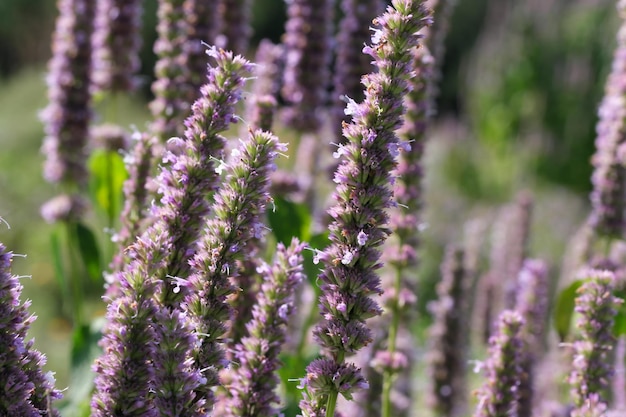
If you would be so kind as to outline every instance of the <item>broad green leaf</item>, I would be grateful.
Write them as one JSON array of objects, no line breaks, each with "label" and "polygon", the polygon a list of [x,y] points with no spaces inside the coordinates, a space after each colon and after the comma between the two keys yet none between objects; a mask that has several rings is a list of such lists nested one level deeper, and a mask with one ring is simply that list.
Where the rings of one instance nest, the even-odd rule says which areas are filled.
[{"label": "broad green leaf", "polygon": [[575,307],[575,300],[577,296],[577,291],[585,281],[584,279],[578,279],[570,284],[570,285],[561,291],[556,301],[553,316],[553,320],[556,331],[562,341],[565,340],[569,333],[571,322]]},{"label": "broad green leaf", "polygon": [[76,224],[76,234],[79,252],[87,272],[91,279],[98,283],[102,278],[102,268],[98,244],[94,233],[85,225],[80,222]]},{"label": "broad green leaf", "polygon": [[[617,309],[617,313],[614,320],[614,325],[613,332],[616,337],[626,335],[626,303],[622,302]],[[622,300],[626,300],[626,289],[619,289],[614,292],[614,295]]]},{"label": "broad green leaf", "polygon": [[311,233],[311,227],[312,217],[308,207],[304,204],[295,203],[285,199],[278,197],[274,199],[274,208],[267,212],[269,224],[278,242],[281,242],[287,245],[291,242],[292,237],[296,237],[303,241],[308,241]]},{"label": "broad green leaf", "polygon": [[91,155],[88,163],[90,178],[90,190],[93,201],[106,215],[110,222],[117,219],[121,210],[123,202],[123,184],[128,176],[123,160],[122,156],[115,152],[104,150],[96,150]]}]

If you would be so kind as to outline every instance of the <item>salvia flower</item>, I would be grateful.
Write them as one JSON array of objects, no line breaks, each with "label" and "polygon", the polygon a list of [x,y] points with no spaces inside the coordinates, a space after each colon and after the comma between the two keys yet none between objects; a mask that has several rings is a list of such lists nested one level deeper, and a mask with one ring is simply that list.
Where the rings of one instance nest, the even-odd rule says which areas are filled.
[{"label": "salvia flower", "polygon": [[520,378],[522,370],[521,366],[523,343],[520,332],[523,325],[523,318],[514,310],[504,310],[499,317],[496,332],[490,339],[488,358],[486,364],[486,381],[478,392],[478,406],[474,417],[507,417],[517,415],[517,410],[519,395]]},{"label": "salvia flower", "polygon": [[393,205],[392,194],[388,185],[391,181],[391,172],[395,167],[395,152],[399,146],[395,131],[402,123],[404,95],[409,91],[408,79],[412,74],[410,57],[405,52],[418,45],[417,31],[428,22],[427,12],[420,2],[397,0],[384,14],[375,20],[377,27],[372,38],[373,45],[363,50],[373,57],[379,72],[365,76],[362,81],[366,89],[365,99],[362,103],[349,106],[353,121],[344,127],[344,134],[348,140],[347,144],[340,145],[339,152],[343,159],[335,175],[337,186],[334,196],[336,203],[328,212],[334,221],[329,227],[331,244],[325,251],[317,253],[316,258],[325,266],[319,277],[321,290],[320,309],[322,320],[315,328],[314,335],[322,347],[325,357],[307,368],[307,375],[301,383],[305,388],[305,398],[301,403],[304,414],[308,416],[324,412],[332,415],[339,391],[348,399],[359,384],[349,384],[339,390],[335,383],[327,386],[319,386],[323,382],[333,381],[333,374],[319,375],[319,371],[332,369],[340,375],[350,375],[349,382],[362,380],[358,368],[346,363],[345,359],[371,342],[371,334],[364,321],[381,313],[381,309],[370,296],[381,292],[380,280],[375,271],[380,267],[378,247],[383,243],[389,232],[386,226],[388,219],[385,210]]},{"label": "salvia flower", "polygon": [[544,345],[549,305],[549,286],[547,266],[543,261],[530,259],[524,262],[518,277],[516,287],[518,291],[517,299],[515,308],[524,318],[525,323],[522,329],[522,335],[525,346],[522,362],[523,374],[520,385],[519,417],[532,417],[533,395],[534,365],[540,358],[540,352],[545,351]]},{"label": "salvia flower", "polygon": [[615,277],[613,273],[605,270],[589,270],[583,276],[590,278],[578,290],[579,295],[576,299],[575,311],[580,314],[577,326],[580,331],[580,339],[573,343],[574,354],[573,368],[568,380],[572,388],[571,394],[576,407],[581,408],[589,398],[591,394],[597,394],[603,399],[610,384],[610,378],[612,374],[612,365],[609,360],[609,353],[615,342],[612,332],[614,318],[617,312],[616,308],[622,302],[612,294],[615,283]]},{"label": "salvia flower", "polygon": [[250,0],[223,0],[219,2],[219,13],[222,24],[221,29],[221,34],[224,38],[219,45],[226,49],[242,55],[246,53],[252,32],[252,28],[250,24],[250,10],[251,4]]},{"label": "salvia flower", "polygon": [[12,416],[38,417],[42,415],[59,416],[58,412],[49,408],[51,401],[61,398],[61,393],[54,388],[54,379],[52,373],[45,374],[42,369],[46,362],[45,356],[33,348],[33,341],[26,341],[27,333],[35,317],[27,312],[30,302],[21,303],[20,298],[23,286],[19,283],[19,277],[11,274],[11,264],[14,255],[0,242],[0,415]]},{"label": "salvia flower", "polygon": [[327,83],[329,79],[329,65],[331,54],[331,30],[334,2],[330,0],[293,0],[287,4],[287,20],[283,42],[285,46],[285,67],[283,79],[282,96],[287,101],[288,107],[285,111],[285,122],[290,126],[298,130],[308,132],[316,132],[322,124],[320,110],[327,98]]},{"label": "salvia flower", "polygon": [[464,267],[464,252],[460,249],[451,246],[447,251],[442,268],[442,278],[437,287],[437,300],[433,306],[434,322],[431,328],[429,337],[431,344],[428,357],[431,382],[430,391],[428,399],[429,404],[438,416],[458,416],[463,415],[466,404],[465,380],[466,366],[467,361],[466,354],[468,342],[467,337],[469,330],[469,301],[467,295],[471,285],[471,276]]},{"label": "salvia flower", "polygon": [[158,37],[154,45],[154,51],[158,58],[155,67],[156,79],[152,85],[152,91],[155,97],[150,106],[154,119],[152,126],[152,132],[163,142],[174,136],[182,136],[182,121],[188,116],[190,103],[189,81],[189,69],[185,65],[184,45],[187,40],[187,25],[185,19],[183,6],[184,0],[159,0],[157,29]]},{"label": "salvia flower", "polygon": [[49,104],[42,112],[41,117],[45,125],[45,135],[42,151],[46,157],[44,168],[44,178],[51,183],[61,183],[80,188],[86,185],[87,172],[86,165],[86,145],[89,132],[88,128],[91,117],[90,100],[91,40],[93,25],[95,2],[90,0],[58,0],[59,13],[53,38],[52,52],[47,79]]},{"label": "salvia flower", "polygon": [[590,196],[592,207],[590,222],[598,236],[616,237],[621,238],[624,232],[624,195],[626,191],[626,174],[623,157],[619,155],[618,151],[626,141],[625,130],[626,116],[626,8],[621,2],[618,8],[623,21],[617,37],[617,47],[614,54],[612,68],[605,86],[605,95],[600,105],[599,112],[599,119],[596,129],[596,152],[592,158],[594,169],[592,176],[593,189]]},{"label": "salvia flower", "polygon": [[277,406],[280,399],[275,391],[280,381],[276,373],[280,365],[278,357],[286,337],[285,331],[289,318],[294,312],[293,296],[296,288],[304,278],[302,263],[303,259],[301,253],[305,246],[295,238],[287,249],[283,244],[278,244],[275,260],[272,266],[263,263],[258,269],[263,281],[257,303],[253,309],[251,321],[247,324],[248,336],[244,337],[234,348],[234,363],[229,373],[231,382],[226,387],[225,395],[217,401],[216,409],[221,416],[246,416],[271,417],[279,414],[280,410]]},{"label": "salvia flower", "polygon": [[215,2],[211,0],[185,0],[183,4],[184,15],[187,23],[187,40],[183,45],[183,65],[189,69],[189,84],[190,102],[195,101],[199,96],[199,89],[205,83],[208,61],[203,43],[211,45],[216,44],[216,39],[219,32],[219,14]]},{"label": "salvia flower", "polygon": [[238,276],[237,261],[244,257],[247,242],[253,237],[261,238],[265,228],[259,219],[270,199],[268,191],[270,173],[275,170],[274,160],[278,152],[286,149],[283,145],[278,143],[276,137],[266,132],[257,131],[250,133],[249,137],[235,150],[227,165],[228,174],[223,186],[216,195],[213,207],[214,217],[206,222],[203,237],[199,243],[197,254],[190,260],[191,270],[186,285],[191,289],[185,298],[183,305],[194,325],[200,341],[194,352],[195,366],[203,371],[203,384],[198,389],[198,397],[207,399],[207,405],[211,406],[213,395],[211,388],[218,384],[218,371],[225,366],[222,338],[232,311],[226,300],[235,291],[231,282]]},{"label": "salvia flower", "polygon": [[138,0],[106,0],[97,2],[96,15],[92,42],[93,48],[93,62],[92,83],[95,90],[116,92],[133,91],[139,86],[137,75],[141,65],[139,53],[142,44],[141,21],[143,11],[142,2]]}]

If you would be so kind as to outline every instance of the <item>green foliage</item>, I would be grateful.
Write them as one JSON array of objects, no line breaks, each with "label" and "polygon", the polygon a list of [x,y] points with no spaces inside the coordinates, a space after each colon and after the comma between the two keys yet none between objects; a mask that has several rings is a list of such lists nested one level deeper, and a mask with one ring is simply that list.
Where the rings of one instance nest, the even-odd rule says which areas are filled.
[{"label": "green foliage", "polygon": [[582,286],[585,281],[584,279],[578,279],[571,283],[571,284],[561,291],[557,298],[554,309],[553,316],[553,321],[555,329],[561,341],[564,341],[567,337],[569,333],[571,325],[571,321],[574,314],[575,300],[578,294],[578,289]]},{"label": "green foliage", "polygon": [[88,163],[90,184],[90,190],[91,196],[97,207],[102,210],[108,220],[110,225],[118,217],[123,205],[123,184],[128,176],[122,157],[119,153],[108,150],[96,150],[90,155]]}]

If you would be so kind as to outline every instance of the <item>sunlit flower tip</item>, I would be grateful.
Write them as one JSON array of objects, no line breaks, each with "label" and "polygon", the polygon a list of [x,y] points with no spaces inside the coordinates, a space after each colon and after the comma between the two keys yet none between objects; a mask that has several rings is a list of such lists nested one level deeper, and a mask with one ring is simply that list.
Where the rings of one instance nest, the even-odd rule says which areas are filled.
[{"label": "sunlit flower tip", "polygon": [[359,106],[357,102],[351,98],[347,96],[344,96],[347,102],[347,104],[344,110],[345,115],[349,115],[348,116],[357,114],[359,109]]},{"label": "sunlit flower tip", "polygon": [[347,251],[343,256],[341,260],[341,263],[345,265],[350,265],[352,262],[354,258],[354,253],[351,251]]}]

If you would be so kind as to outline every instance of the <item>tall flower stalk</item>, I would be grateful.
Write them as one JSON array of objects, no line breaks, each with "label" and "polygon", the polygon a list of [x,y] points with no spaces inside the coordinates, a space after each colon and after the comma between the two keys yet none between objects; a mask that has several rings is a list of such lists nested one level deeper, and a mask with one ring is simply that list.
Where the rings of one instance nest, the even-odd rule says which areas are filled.
[{"label": "tall flower stalk", "polygon": [[213,207],[214,217],[206,222],[203,232],[203,237],[198,246],[198,251],[190,262],[191,267],[189,279],[176,281],[189,289],[182,306],[187,313],[199,337],[199,341],[193,353],[196,368],[203,370],[203,383],[197,390],[198,397],[206,399],[208,407],[214,402],[212,388],[218,384],[218,372],[226,363],[222,344],[231,314],[231,308],[226,300],[235,291],[231,279],[236,281],[238,273],[237,262],[246,258],[246,243],[254,237],[259,238],[263,236],[265,227],[260,221],[260,216],[264,213],[266,204],[270,202],[269,189],[269,175],[275,170],[274,159],[279,151],[285,151],[286,147],[278,142],[276,137],[267,132],[258,131],[250,133],[248,138],[235,150],[227,166],[228,174],[224,185],[216,196]]},{"label": "tall flower stalk", "polygon": [[280,414],[279,404],[280,400],[276,390],[280,381],[276,373],[280,366],[278,356],[285,341],[287,322],[296,310],[293,298],[296,288],[302,281],[304,277],[302,264],[303,260],[301,253],[306,246],[294,238],[287,249],[281,242],[278,246],[273,266],[263,263],[257,268],[263,279],[257,302],[253,309],[251,318],[246,327],[249,334],[234,346],[234,368],[229,372],[230,382],[225,388],[225,392],[218,402],[216,408],[220,416],[246,416],[271,417]]},{"label": "tall flower stalk", "polygon": [[623,238],[625,226],[624,211],[624,196],[626,192],[626,171],[623,164],[624,152],[626,144],[626,137],[624,133],[626,124],[626,5],[623,1],[618,4],[619,15],[623,21],[617,37],[617,47],[614,54],[612,68],[605,86],[605,95],[600,105],[599,112],[599,119],[596,129],[597,134],[595,143],[596,151],[592,159],[594,170],[592,176],[593,189],[590,196],[592,207],[590,222],[597,236],[612,238]]},{"label": "tall flower stalk", "polygon": [[62,184],[72,190],[85,188],[87,175],[86,162],[87,154],[86,147],[91,116],[90,104],[91,100],[90,89],[91,58],[92,50],[90,41],[93,28],[95,2],[88,0],[58,0],[59,13],[53,38],[51,58],[47,78],[49,104],[41,114],[45,127],[45,135],[42,150],[46,157],[44,168],[44,177],[49,182]]},{"label": "tall flower stalk", "polygon": [[219,16],[222,23],[221,34],[224,38],[221,46],[238,54],[244,55],[246,53],[252,33],[252,28],[250,24],[250,14],[251,0],[221,0],[219,3]]},{"label": "tall flower stalk", "polygon": [[319,305],[322,321],[315,326],[314,336],[323,349],[324,357],[313,361],[307,368],[306,376],[301,382],[305,397],[300,405],[304,416],[333,416],[339,393],[350,400],[354,391],[367,385],[358,368],[345,359],[371,342],[371,333],[364,321],[381,313],[381,309],[371,296],[381,292],[380,280],[375,271],[380,267],[378,247],[384,242],[388,234],[386,210],[394,204],[389,186],[400,144],[395,132],[401,124],[404,111],[403,98],[409,90],[408,79],[412,74],[411,60],[406,51],[418,45],[417,31],[429,21],[428,13],[421,3],[408,0],[396,0],[386,13],[374,20],[376,25],[371,46],[365,46],[364,52],[372,56],[379,71],[362,78],[366,93],[363,103],[349,102],[346,110],[352,117],[352,122],[344,127],[344,134],[349,143],[339,145],[337,155],[343,158],[334,178],[337,186],[334,196],[337,203],[327,212],[334,220],[329,227],[331,244],[326,250],[317,253],[315,260],[323,262],[324,268],[319,278],[322,293]]},{"label": "tall flower stalk", "polygon": [[62,397],[61,393],[54,388],[54,379],[52,373],[45,374],[42,369],[46,361],[46,357],[33,348],[33,341],[26,340],[28,330],[36,317],[28,313],[29,302],[21,302],[20,298],[22,290],[22,286],[19,282],[20,277],[13,275],[11,271],[11,265],[14,254],[8,251],[4,245],[0,242],[0,401],[0,415],[12,416],[39,417],[43,415],[58,417],[59,412],[51,408],[51,402]]}]

